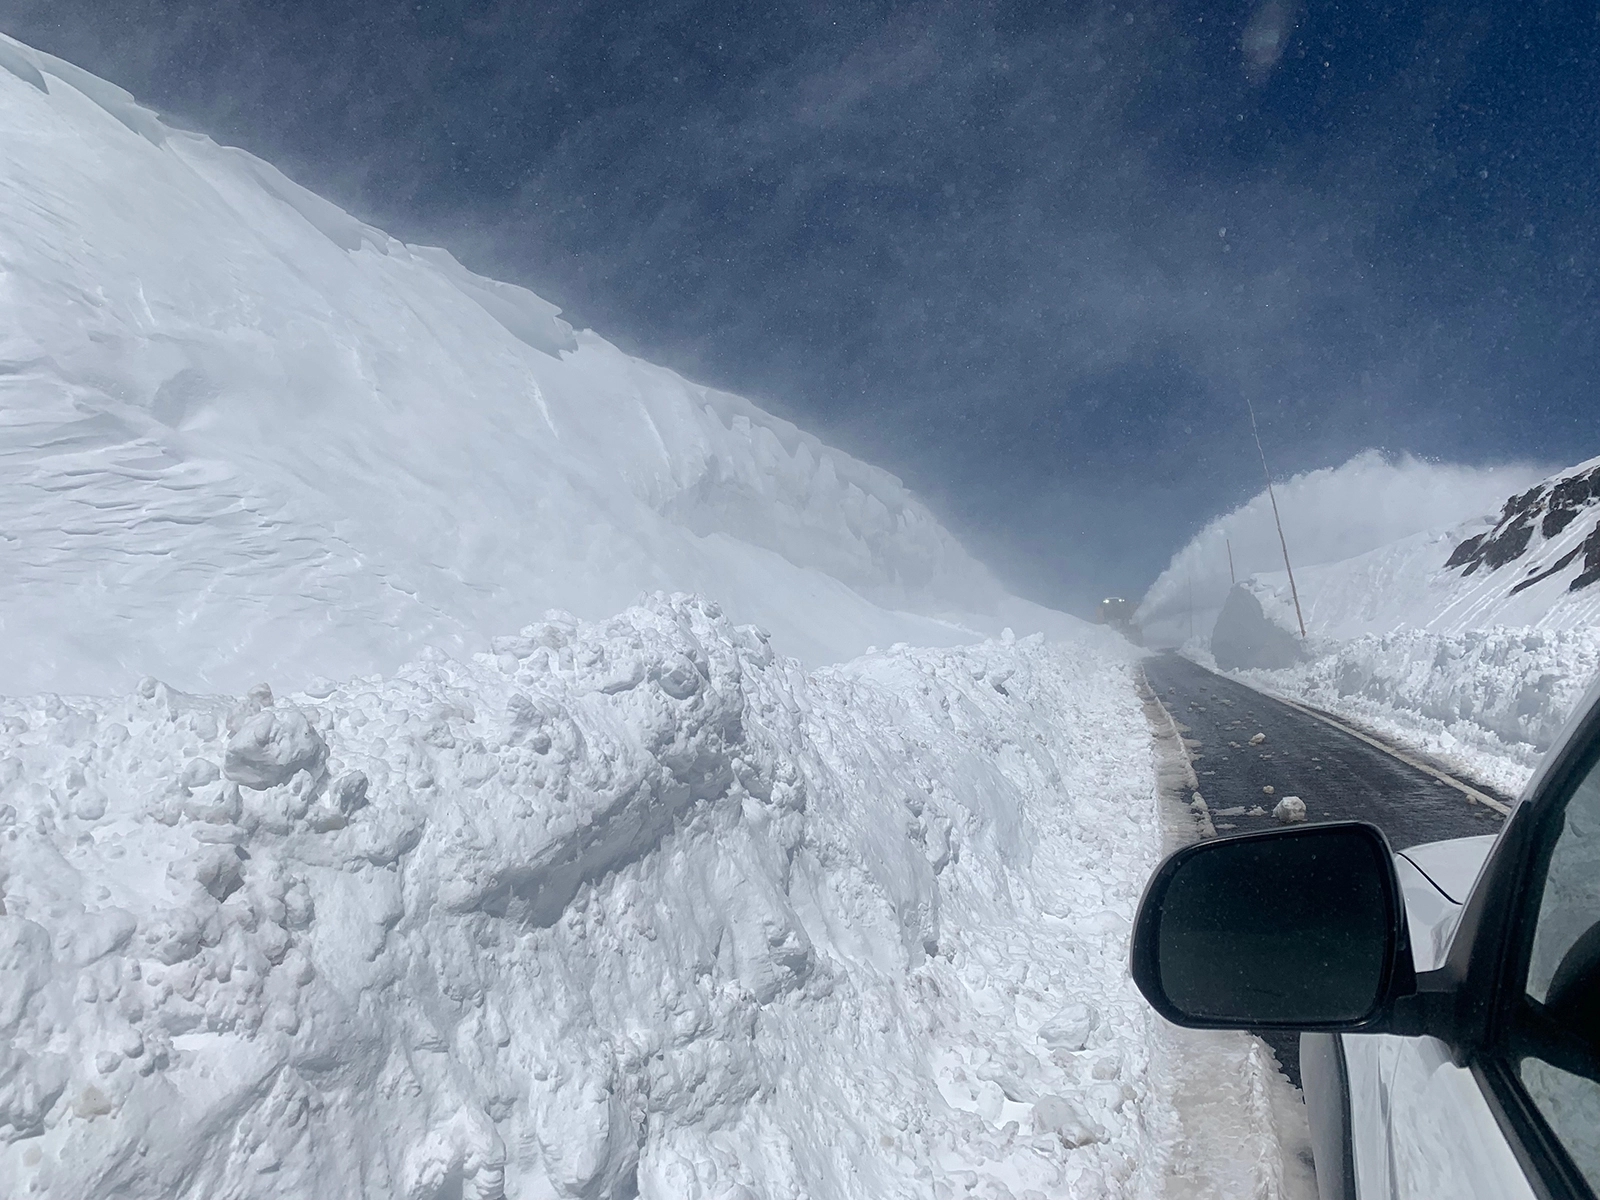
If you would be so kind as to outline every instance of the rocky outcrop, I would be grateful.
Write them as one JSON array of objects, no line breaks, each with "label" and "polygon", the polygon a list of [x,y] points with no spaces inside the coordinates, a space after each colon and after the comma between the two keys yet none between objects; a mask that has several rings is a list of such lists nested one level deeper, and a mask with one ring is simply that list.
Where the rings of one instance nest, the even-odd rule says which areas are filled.
[{"label": "rocky outcrop", "polygon": [[1600,519],[1584,541],[1574,544],[1563,536],[1571,525],[1582,518],[1600,513],[1600,467],[1587,466],[1580,471],[1541,484],[1507,500],[1497,523],[1488,532],[1462,540],[1446,562],[1446,568],[1462,568],[1463,578],[1483,568],[1494,571],[1559,537],[1568,544],[1549,566],[1512,587],[1513,594],[1566,569],[1582,555],[1582,570],[1569,582],[1569,590],[1578,591],[1600,580]]}]

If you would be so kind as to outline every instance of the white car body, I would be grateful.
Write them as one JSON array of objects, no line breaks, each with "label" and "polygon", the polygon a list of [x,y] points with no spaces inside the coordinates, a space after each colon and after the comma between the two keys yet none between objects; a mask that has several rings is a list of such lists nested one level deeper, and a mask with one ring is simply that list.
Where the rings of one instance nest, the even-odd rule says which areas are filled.
[{"label": "white car body", "polygon": [[[1453,1064],[1448,1049],[1434,1038],[1381,1035],[1343,1035],[1342,1042],[1348,1076],[1351,1142],[1356,1189],[1359,1200],[1534,1200],[1536,1195],[1471,1071]],[[1496,837],[1491,835],[1432,843],[1396,853],[1396,864],[1405,898],[1415,967],[1420,974],[1444,962],[1460,913]]]},{"label": "white car body", "polygon": [[1158,1013],[1181,1026],[1206,1029],[1300,1030],[1299,1065],[1321,1200],[1600,1200],[1600,687],[1596,682],[1495,836],[1442,841],[1396,852],[1371,822],[1348,821],[1255,831],[1193,843],[1174,852],[1153,874],[1137,913],[1129,962],[1133,980]]}]

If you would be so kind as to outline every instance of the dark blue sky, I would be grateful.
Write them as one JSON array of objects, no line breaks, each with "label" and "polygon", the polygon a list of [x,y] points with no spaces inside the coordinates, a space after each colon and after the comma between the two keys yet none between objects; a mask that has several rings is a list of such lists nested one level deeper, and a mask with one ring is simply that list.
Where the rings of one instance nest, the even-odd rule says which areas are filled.
[{"label": "dark blue sky", "polygon": [[1368,445],[1466,461],[1574,461],[1600,451],[1595,391],[1600,265],[1600,15],[1592,3],[1428,3],[906,4],[562,3],[227,0],[0,0],[0,29],[116,81],[176,120],[266,157],[309,186],[407,240],[441,242],[475,270],[524,283],[625,347],[745,395],[902,476],[1003,575],[1036,598],[1077,609],[1108,591],[1137,595],[1197,525],[1260,487],[1242,397],[1254,399],[1279,473],[1334,463]]}]

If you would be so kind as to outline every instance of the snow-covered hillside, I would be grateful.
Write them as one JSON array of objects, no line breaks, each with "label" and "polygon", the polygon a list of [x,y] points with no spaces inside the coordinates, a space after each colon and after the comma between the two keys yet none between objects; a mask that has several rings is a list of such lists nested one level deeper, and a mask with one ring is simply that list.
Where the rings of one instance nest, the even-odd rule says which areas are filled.
[{"label": "snow-covered hillside", "polygon": [[736,619],[765,625],[783,650],[820,663],[898,641],[951,645],[1003,627],[1066,629],[1073,621],[1012,599],[892,476],[837,452],[738,397],[699,387],[572,328],[532,292],[473,275],[442,250],[405,245],[355,219],[248,154],[167,126],[117,88],[63,62],[0,37],[0,694],[125,691],[144,673],[186,688],[241,691],[264,677],[286,686],[396,667],[430,643],[458,653],[485,649],[487,632],[517,627],[551,607],[604,618],[656,588],[714,595]]},{"label": "snow-covered hillside", "polygon": [[149,679],[123,699],[0,701],[0,1036],[0,1193],[85,1197],[603,1197],[814,1197],[1279,1195],[1284,1181],[1270,1095],[1287,1087],[1243,1036],[1207,1040],[1201,1116],[1175,1101],[1183,1060],[1125,975],[1128,921],[1159,844],[1147,730],[1123,659],[1035,638],[963,648],[888,652],[808,674],[702,600],[660,597],[599,625],[564,619],[534,625],[466,664],[436,654],[388,679],[375,676],[296,696],[197,697]]},{"label": "snow-covered hillside", "polygon": [[[1343,561],[1295,569],[1308,634],[1304,662],[1286,669],[1245,673],[1253,682],[1359,719],[1426,749],[1509,792],[1518,791],[1600,668],[1600,457],[1569,467],[1485,508],[1487,514],[1446,529],[1419,533]],[[1242,582],[1269,620],[1288,632],[1297,628],[1287,576],[1281,571],[1263,571]]]},{"label": "snow-covered hillside", "polygon": [[[1600,621],[1600,457],[1559,472],[1484,507],[1483,513],[1447,529],[1419,533],[1344,560],[1296,567],[1296,580],[1309,632],[1342,640],[1401,629],[1417,629],[1448,636],[1497,626],[1530,628],[1549,631],[1593,628]],[[1282,615],[1293,610],[1286,576],[1281,570],[1260,572],[1251,583],[1264,605]]]},{"label": "snow-covered hillside", "polygon": [[[1506,495],[1524,490],[1548,473],[1546,469],[1523,465],[1470,467],[1365,452],[1337,467],[1308,472],[1276,485],[1278,504],[1308,622],[1318,621],[1327,633],[1327,621],[1359,622],[1362,602],[1388,603],[1394,584],[1384,577],[1344,589],[1337,604],[1332,595],[1349,576],[1345,565],[1371,552],[1377,564],[1398,545],[1422,547],[1414,562],[1426,573],[1437,571],[1455,543],[1448,531],[1498,509]],[[1207,638],[1235,580],[1283,578],[1281,549],[1267,492],[1263,491],[1241,507],[1207,523],[1171,561],[1143,598],[1137,616],[1150,645],[1177,645],[1194,635]],[[1373,627],[1387,628],[1416,597],[1406,592],[1388,613],[1373,614]],[[1325,589],[1330,592],[1314,618],[1311,610]],[[1431,546],[1442,542],[1447,547],[1441,556]]]}]

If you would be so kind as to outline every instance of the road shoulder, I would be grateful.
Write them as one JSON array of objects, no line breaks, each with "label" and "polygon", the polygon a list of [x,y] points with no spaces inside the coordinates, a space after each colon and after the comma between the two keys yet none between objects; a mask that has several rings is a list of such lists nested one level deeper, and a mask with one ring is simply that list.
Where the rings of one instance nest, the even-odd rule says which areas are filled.
[{"label": "road shoulder", "polygon": [[[1282,1074],[1270,1049],[1256,1037],[1242,1033],[1181,1029],[1152,1014],[1153,1082],[1170,1096],[1175,1125],[1161,1140],[1172,1149],[1165,1176],[1165,1195],[1172,1200],[1223,1200],[1239,1196],[1272,1197],[1287,1200],[1317,1200],[1308,1121],[1300,1091]],[[1190,806],[1199,784],[1183,735],[1186,731],[1160,701],[1141,669],[1135,677],[1151,733],[1164,854],[1216,833],[1207,814]]]}]

